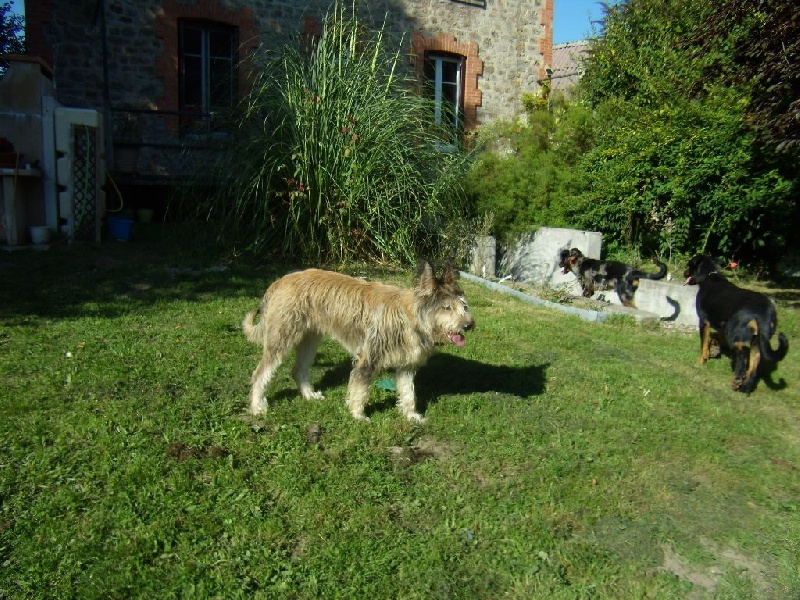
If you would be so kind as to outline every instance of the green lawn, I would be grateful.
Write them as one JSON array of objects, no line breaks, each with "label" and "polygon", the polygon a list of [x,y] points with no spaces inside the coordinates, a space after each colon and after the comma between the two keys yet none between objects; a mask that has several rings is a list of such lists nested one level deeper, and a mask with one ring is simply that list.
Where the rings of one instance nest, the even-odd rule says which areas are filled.
[{"label": "green lawn", "polygon": [[[615,598],[725,598],[781,599],[800,598],[800,429],[799,293],[788,289],[779,296],[779,327],[790,339],[789,355],[772,374],[773,386],[762,381],[750,397],[732,392],[727,358],[700,367],[698,335],[615,321],[597,324],[500,295],[473,284],[463,285],[478,325],[463,348],[446,348],[419,373],[416,387],[428,421],[420,427],[401,418],[390,393],[374,385],[369,424],[352,420],[344,404],[350,359],[335,343],[324,343],[313,374],[327,401],[305,401],[298,397],[286,363],[267,392],[271,410],[259,419],[246,415],[249,375],[259,359],[259,348],[246,342],[238,327],[245,312],[255,307],[268,282],[291,267],[215,260],[198,251],[191,236],[163,240],[156,234],[129,242],[0,255],[0,598]],[[411,273],[372,273],[375,278],[410,285]]]}]

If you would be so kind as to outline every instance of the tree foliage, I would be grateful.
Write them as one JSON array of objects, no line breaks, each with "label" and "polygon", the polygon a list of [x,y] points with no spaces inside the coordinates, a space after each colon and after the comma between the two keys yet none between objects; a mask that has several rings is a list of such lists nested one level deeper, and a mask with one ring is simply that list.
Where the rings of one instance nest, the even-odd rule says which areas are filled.
[{"label": "tree foliage", "polygon": [[567,226],[602,231],[607,254],[660,254],[679,259],[698,250],[771,263],[786,250],[798,225],[798,192],[800,188],[800,68],[800,6],[793,0],[629,0],[605,6],[604,35],[594,40],[576,101],[561,105],[545,96],[528,104],[528,122],[495,127],[489,152],[481,154],[468,183],[478,209],[495,211],[499,237],[544,225]]},{"label": "tree foliage", "polygon": [[708,14],[691,41],[696,44],[695,60],[721,44],[730,50],[727,61],[713,62],[706,67],[706,74],[726,82],[752,85],[751,105],[748,110],[750,120],[764,143],[781,151],[800,152],[800,5],[794,0],[726,0],[719,3],[716,9]]},{"label": "tree foliage", "polygon": [[509,242],[511,237],[537,226],[567,225],[566,216],[569,212],[566,191],[579,189],[579,183],[574,179],[581,174],[574,169],[577,159],[592,146],[591,112],[581,104],[568,103],[559,98],[547,99],[547,93],[544,98],[523,97],[527,118],[521,122],[499,123],[483,131],[480,142],[481,152],[467,179],[466,187],[479,214],[492,213],[494,217],[493,233],[503,242]]},{"label": "tree foliage", "polygon": [[[25,49],[24,30],[24,20],[20,16],[11,13],[11,2],[6,2],[0,5],[0,55],[5,54],[19,54],[24,53]],[[2,74],[8,66],[8,62],[0,59],[0,74]]]},{"label": "tree foliage", "polygon": [[[583,83],[586,95],[592,97],[597,111],[596,146],[580,161],[589,187],[577,198],[576,225],[601,229],[617,246],[684,253],[711,251],[738,256],[762,256],[784,248],[796,217],[797,162],[774,154],[771,147],[761,144],[751,117],[759,99],[759,82],[743,74],[737,63],[744,42],[763,30],[749,22],[712,36],[708,24],[720,19],[718,3],[707,0],[631,0],[608,9],[604,36],[595,41]],[[769,3],[756,3],[764,11],[770,10]],[[698,51],[700,39],[706,44],[702,52]]]}]

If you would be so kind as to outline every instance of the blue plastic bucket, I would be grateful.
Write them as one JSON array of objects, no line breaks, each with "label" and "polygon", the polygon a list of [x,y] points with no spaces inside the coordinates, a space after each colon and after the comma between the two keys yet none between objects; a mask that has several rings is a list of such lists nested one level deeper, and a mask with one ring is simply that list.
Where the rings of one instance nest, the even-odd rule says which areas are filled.
[{"label": "blue plastic bucket", "polygon": [[118,241],[128,241],[130,238],[133,225],[133,219],[114,216],[109,216],[107,220],[108,234],[111,239]]}]

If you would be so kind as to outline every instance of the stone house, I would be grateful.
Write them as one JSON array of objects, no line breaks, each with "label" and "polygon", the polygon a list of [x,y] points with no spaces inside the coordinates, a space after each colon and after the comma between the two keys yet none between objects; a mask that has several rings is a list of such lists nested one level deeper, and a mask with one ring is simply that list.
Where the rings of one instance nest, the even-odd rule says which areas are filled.
[{"label": "stone house", "polygon": [[[150,186],[140,197],[157,197],[155,187],[164,188],[180,174],[176,157],[198,140],[197,131],[211,131],[216,110],[231,106],[246,92],[246,68],[257,47],[278,48],[287,42],[312,39],[320,34],[331,0],[39,0],[26,3],[26,38],[28,53],[51,67],[54,94],[59,105],[97,110],[102,117],[104,156],[116,183],[130,188]],[[513,118],[521,110],[520,95],[537,89],[552,61],[553,0],[356,0],[360,18],[378,29],[385,23],[387,32],[402,42],[410,70],[421,80],[428,80],[437,89],[439,102],[452,105],[458,131],[472,131],[481,124],[503,118]],[[128,150],[138,151],[130,163],[121,160]]]}]

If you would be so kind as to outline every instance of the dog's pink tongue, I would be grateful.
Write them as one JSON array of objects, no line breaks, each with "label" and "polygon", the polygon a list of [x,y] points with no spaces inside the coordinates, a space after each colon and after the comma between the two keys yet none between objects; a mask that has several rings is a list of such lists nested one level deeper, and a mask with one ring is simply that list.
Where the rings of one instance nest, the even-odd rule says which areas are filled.
[{"label": "dog's pink tongue", "polygon": [[466,342],[465,338],[462,334],[454,333],[447,334],[449,338],[455,345],[460,346],[464,346]]}]

